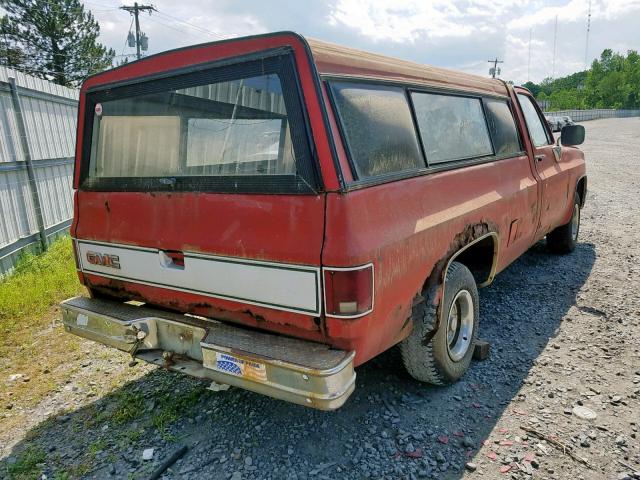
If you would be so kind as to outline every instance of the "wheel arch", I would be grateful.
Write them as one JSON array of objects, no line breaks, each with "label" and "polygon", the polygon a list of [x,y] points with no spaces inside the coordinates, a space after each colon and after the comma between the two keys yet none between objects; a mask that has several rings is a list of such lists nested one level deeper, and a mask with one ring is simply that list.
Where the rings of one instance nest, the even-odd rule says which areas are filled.
[{"label": "wheel arch", "polygon": [[[481,288],[490,285],[495,277],[499,250],[499,234],[494,231],[490,231],[485,234],[471,241],[462,247],[450,257],[443,271],[442,285],[445,286],[446,282],[446,274],[452,262],[457,261],[467,267],[473,274],[477,284]],[[481,258],[474,258],[474,254],[478,254]]]},{"label": "wheel arch", "polygon": [[586,201],[587,189],[587,175],[585,174],[580,177],[577,182],[575,191],[578,195],[580,199],[580,208],[583,208]]},{"label": "wheel arch", "polygon": [[[481,249],[485,254],[482,258],[486,261],[485,266],[486,276],[478,282],[478,278],[474,276],[479,287],[488,286],[493,280],[496,273],[499,254],[499,234],[495,225],[484,222],[469,225],[455,237],[447,254],[435,265],[425,281],[419,301],[426,301],[433,310],[433,314],[437,320],[434,324],[434,328],[423,337],[423,344],[427,344],[436,333],[442,321],[443,313],[441,308],[446,286],[446,274],[452,262],[463,260],[469,261],[471,254]],[[490,245],[490,256],[486,254]]]},{"label": "wheel arch", "polygon": [[[455,252],[448,260],[442,274],[440,301],[437,309],[438,315],[436,330],[442,325],[445,313],[442,304],[445,298],[447,272],[454,261],[462,264],[470,270],[479,288],[487,286],[491,284],[496,273],[499,248],[499,234],[495,231],[488,231],[488,232],[470,241]],[[490,244],[491,248],[491,257],[490,264],[486,264],[487,256],[487,250]],[[479,262],[473,259],[473,254],[480,252],[481,257]],[[486,276],[479,282],[478,271],[482,276],[486,271]]]}]

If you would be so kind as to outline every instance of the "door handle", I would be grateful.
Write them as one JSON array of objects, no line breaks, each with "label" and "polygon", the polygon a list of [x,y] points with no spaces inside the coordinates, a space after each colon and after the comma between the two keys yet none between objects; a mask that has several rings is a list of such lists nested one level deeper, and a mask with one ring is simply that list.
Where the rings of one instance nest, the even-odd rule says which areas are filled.
[{"label": "door handle", "polygon": [[535,155],[535,157],[534,158],[536,162],[540,162],[544,160],[546,157],[546,155],[544,154]]}]

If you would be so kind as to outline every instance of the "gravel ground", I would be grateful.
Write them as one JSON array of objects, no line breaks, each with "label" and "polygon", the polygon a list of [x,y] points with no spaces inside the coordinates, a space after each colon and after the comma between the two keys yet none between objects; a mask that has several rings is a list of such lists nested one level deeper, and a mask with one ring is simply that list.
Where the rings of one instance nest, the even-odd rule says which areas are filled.
[{"label": "gravel ground", "polygon": [[[435,388],[416,383],[404,372],[397,349],[391,350],[358,369],[357,389],[346,405],[336,412],[319,412],[232,388],[225,392],[208,392],[201,383],[140,364],[129,369],[127,356],[86,343],[85,354],[69,360],[85,365],[34,410],[24,412],[23,429],[0,434],[3,444],[0,475],[45,475],[49,478],[148,478],[155,468],[183,445],[189,447],[185,455],[166,471],[163,478],[263,479],[342,478],[481,478],[617,479],[640,478],[640,342],[639,207],[640,179],[640,118],[588,121],[586,150],[590,190],[583,213],[579,246],[571,256],[550,256],[541,242],[501,274],[492,286],[481,291],[481,336],[492,344],[491,358],[474,364],[465,378],[449,388]],[[120,380],[111,390],[101,385],[109,375]]]}]

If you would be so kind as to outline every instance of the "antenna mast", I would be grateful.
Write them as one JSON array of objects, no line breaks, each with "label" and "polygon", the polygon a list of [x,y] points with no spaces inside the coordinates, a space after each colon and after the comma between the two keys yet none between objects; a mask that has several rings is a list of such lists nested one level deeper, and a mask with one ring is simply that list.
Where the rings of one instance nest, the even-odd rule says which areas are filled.
[{"label": "antenna mast", "polygon": [[532,33],[532,29],[530,28],[529,36],[528,55],[528,59],[527,78],[527,82],[531,81],[530,80],[530,74],[531,54],[531,49]]},{"label": "antenna mast", "polygon": [[588,66],[588,59],[589,37],[590,32],[591,10],[591,0],[589,0],[588,14],[587,23],[586,39],[585,50],[585,61],[584,59],[585,66],[585,70],[587,70]]},{"label": "antenna mast", "polygon": [[557,35],[558,16],[556,14],[555,20],[554,33],[553,54],[552,74],[551,79],[555,78],[555,73],[556,55]]}]

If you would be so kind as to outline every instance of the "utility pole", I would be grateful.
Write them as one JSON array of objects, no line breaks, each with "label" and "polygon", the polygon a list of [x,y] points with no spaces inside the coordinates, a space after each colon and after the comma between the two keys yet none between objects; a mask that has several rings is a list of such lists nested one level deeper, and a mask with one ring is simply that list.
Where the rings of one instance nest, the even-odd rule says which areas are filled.
[{"label": "utility pole", "polygon": [[135,35],[137,55],[137,59],[141,59],[141,43],[140,36],[139,13],[141,11],[148,11],[150,15],[152,11],[157,11],[153,5],[139,5],[136,1],[133,6],[128,6],[124,5],[118,8],[127,11],[135,16],[135,21],[136,35]]},{"label": "utility pole", "polygon": [[505,63],[501,60],[498,60],[497,56],[494,60],[488,60],[488,63],[493,63],[493,67],[489,69],[489,74],[493,77],[491,78],[496,78],[496,75],[500,75],[501,71],[500,70],[497,66],[498,63]]}]

